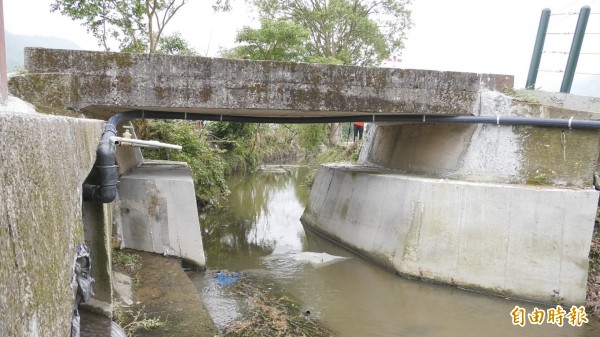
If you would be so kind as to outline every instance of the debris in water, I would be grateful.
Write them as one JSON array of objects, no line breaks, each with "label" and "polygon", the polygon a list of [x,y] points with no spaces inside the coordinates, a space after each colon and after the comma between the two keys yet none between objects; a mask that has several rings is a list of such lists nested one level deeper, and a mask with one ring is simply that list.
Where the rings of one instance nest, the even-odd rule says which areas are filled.
[{"label": "debris in water", "polygon": [[215,279],[216,283],[224,287],[229,286],[233,284],[238,281],[242,273],[238,272],[226,272],[218,271],[220,272],[215,273]]},{"label": "debris in water", "polygon": [[298,262],[305,263],[309,263],[315,268],[319,268],[335,263],[343,261],[349,259],[349,257],[335,256],[327,253],[305,252],[299,252],[295,253],[280,254],[274,254],[268,257],[272,259],[290,259]]},{"label": "debris in water", "polygon": [[310,310],[305,309],[294,299],[280,292],[262,288],[254,283],[247,274],[243,274],[235,284],[227,289],[242,298],[247,305],[247,312],[243,314],[243,318],[226,328],[222,335],[227,337],[250,336],[258,336],[267,337],[274,336],[323,337],[333,336],[332,332],[324,328],[317,320],[312,317]]}]

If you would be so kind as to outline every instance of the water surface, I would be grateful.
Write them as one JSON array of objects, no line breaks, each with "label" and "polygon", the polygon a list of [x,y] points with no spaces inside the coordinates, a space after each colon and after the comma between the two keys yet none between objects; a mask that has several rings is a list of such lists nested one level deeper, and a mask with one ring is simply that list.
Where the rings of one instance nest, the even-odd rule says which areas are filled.
[{"label": "water surface", "polygon": [[[289,168],[283,172],[261,172],[248,176],[230,178],[228,182],[232,194],[222,202],[225,207],[221,212],[200,215],[208,269],[213,270],[223,269],[246,272],[256,276],[266,285],[283,289],[301,302],[303,307],[338,336],[349,337],[379,336],[383,337],[400,336],[410,337],[519,336],[600,336],[600,329],[597,324],[574,327],[565,322],[565,326],[559,327],[551,324],[516,326],[512,324],[510,313],[517,305],[531,312],[534,308],[547,309],[552,307],[475,293],[452,287],[432,284],[401,278],[353,254],[347,250],[303,228],[299,220],[308,199],[309,190],[303,184],[306,169]],[[240,318],[239,303],[225,295],[221,288],[210,282],[195,282],[202,290],[205,302],[218,327],[224,327]],[[320,267],[295,258],[302,252],[325,252],[333,255],[350,257],[344,261]]]}]

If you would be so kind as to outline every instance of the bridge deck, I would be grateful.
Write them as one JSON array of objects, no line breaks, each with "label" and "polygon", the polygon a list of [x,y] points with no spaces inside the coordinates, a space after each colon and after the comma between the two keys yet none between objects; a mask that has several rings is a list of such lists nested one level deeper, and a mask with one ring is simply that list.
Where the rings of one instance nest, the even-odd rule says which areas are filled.
[{"label": "bridge deck", "polygon": [[29,73],[21,78],[22,87],[51,83],[69,94],[58,98],[54,93],[48,100],[57,100],[76,111],[82,111],[97,117],[103,117],[125,110],[152,110],[248,116],[310,117],[370,114],[423,114],[454,115],[477,114],[479,94],[483,91],[513,88],[513,76],[401,69],[374,68],[347,66],[175,56],[26,48],[25,65]]}]

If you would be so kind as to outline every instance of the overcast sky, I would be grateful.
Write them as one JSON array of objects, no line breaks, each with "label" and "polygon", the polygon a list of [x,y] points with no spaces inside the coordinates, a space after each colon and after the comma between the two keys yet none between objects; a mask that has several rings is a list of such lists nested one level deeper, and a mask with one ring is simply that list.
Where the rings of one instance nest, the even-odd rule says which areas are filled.
[{"label": "overcast sky", "polygon": [[[587,31],[594,34],[586,35],[582,50],[585,54],[580,57],[577,72],[593,74],[600,74],[600,0],[425,0],[414,0],[411,8],[415,26],[409,33],[405,49],[397,66],[408,68],[508,74],[515,76],[515,89],[524,87],[541,11],[545,8],[550,8],[553,14],[578,12],[583,5],[590,5],[592,12]],[[253,15],[242,0],[234,0],[234,10],[229,13],[212,13],[212,0],[189,0],[181,12],[176,15],[168,27],[168,32],[179,31],[201,55],[216,56],[220,48],[233,47],[236,32],[245,25],[257,26]],[[99,50],[96,42],[80,24],[49,10],[52,0],[3,0],[5,29],[13,34],[61,37],[73,41],[84,49]],[[537,84],[542,90],[559,91],[562,74],[556,72],[565,68],[567,54],[547,53],[543,56],[540,68],[552,72],[540,72]],[[575,75],[572,92],[600,97],[600,75]],[[550,22],[549,32],[565,33],[574,31],[578,15],[552,15]],[[547,35],[545,51],[569,52],[572,35]]]}]

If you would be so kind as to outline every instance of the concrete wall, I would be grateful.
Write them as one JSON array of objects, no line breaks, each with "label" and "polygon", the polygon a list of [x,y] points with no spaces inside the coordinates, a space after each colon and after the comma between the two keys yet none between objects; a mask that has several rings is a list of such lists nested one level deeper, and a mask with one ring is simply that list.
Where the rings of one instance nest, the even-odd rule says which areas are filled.
[{"label": "concrete wall", "polygon": [[9,96],[9,105],[0,107],[0,315],[0,336],[68,336],[70,332],[73,304],[73,295],[70,284],[75,254],[75,245],[83,243],[81,185],[91,169],[95,159],[95,153],[103,125],[101,121],[49,116],[35,113],[32,107]]},{"label": "concrete wall", "polygon": [[600,134],[597,130],[578,130],[542,128],[518,126],[509,126],[499,127],[490,125],[430,124],[424,125],[407,124],[380,126],[370,134],[373,140],[372,146],[365,159],[372,164],[413,174],[419,174],[432,177],[471,181],[519,184],[531,184],[576,187],[592,187],[594,173],[598,159]]},{"label": "concrete wall", "polygon": [[567,303],[583,304],[585,300],[589,250],[599,193],[592,189],[560,189],[549,187],[479,183],[428,178],[400,174],[374,168],[327,165],[319,169],[312,189],[308,206],[302,218],[304,224],[400,274],[510,296],[551,303],[559,299]]},{"label": "concrete wall", "polygon": [[205,267],[206,263],[203,248],[193,182],[189,168],[186,163],[168,162],[154,162],[150,161],[120,177],[119,192],[119,203],[122,234],[122,247],[175,256],[179,256],[201,268]]},{"label": "concrete wall", "polygon": [[107,204],[88,202],[83,202],[82,209],[83,218],[84,240],[85,244],[89,248],[92,261],[92,275],[95,280],[93,287],[94,295],[91,300],[85,304],[88,308],[92,309],[108,316],[112,314],[113,295],[112,278],[112,245],[111,247],[113,213],[111,204]]}]

